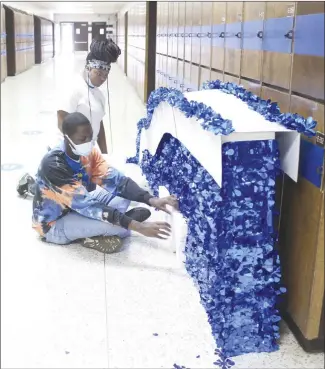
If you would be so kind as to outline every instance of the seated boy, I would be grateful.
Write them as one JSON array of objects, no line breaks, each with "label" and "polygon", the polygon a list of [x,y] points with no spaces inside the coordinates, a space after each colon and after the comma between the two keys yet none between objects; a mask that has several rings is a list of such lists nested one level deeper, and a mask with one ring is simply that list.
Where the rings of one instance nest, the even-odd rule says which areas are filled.
[{"label": "seated boy", "polygon": [[92,139],[92,129],[89,120],[80,113],[76,112],[66,116],[63,122],[62,129],[64,136],[62,147],[58,147],[48,152],[43,159],[38,170],[35,187],[36,191],[33,202],[33,226],[46,242],[58,244],[68,244],[79,239],[82,245],[106,253],[118,252],[122,246],[122,239],[130,235],[131,229],[147,237],[164,238],[170,235],[170,225],[164,222],[144,222],[152,215],[148,209],[139,207],[127,211],[131,201],[142,203],[167,212],[166,205],[177,208],[178,202],[174,195],[163,198],[155,198],[146,191],[142,189],[132,180],[109,166],[99,151],[95,148]]}]

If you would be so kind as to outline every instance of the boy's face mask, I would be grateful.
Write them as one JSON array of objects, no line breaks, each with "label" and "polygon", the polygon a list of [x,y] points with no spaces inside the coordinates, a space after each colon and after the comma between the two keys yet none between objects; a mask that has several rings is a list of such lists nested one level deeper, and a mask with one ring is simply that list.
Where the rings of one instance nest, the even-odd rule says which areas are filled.
[{"label": "boy's face mask", "polygon": [[68,137],[70,136],[65,135],[65,136],[68,141],[72,151],[75,155],[80,156],[88,156],[91,152],[94,146],[94,141],[92,140],[88,142],[83,143],[78,145],[72,142],[72,140]]}]

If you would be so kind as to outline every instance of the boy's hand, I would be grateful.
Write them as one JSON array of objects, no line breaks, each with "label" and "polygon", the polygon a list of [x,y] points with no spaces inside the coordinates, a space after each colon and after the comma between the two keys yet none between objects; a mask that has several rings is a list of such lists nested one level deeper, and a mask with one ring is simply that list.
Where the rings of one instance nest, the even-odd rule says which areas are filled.
[{"label": "boy's hand", "polygon": [[176,210],[178,210],[178,201],[176,197],[176,196],[173,195],[162,198],[152,198],[149,200],[149,204],[159,210],[161,210],[169,214],[171,214],[171,212],[167,209],[166,205],[170,205],[172,207]]},{"label": "boy's hand", "polygon": [[133,220],[132,220],[129,226],[129,229],[137,232],[147,237],[163,239],[167,239],[170,235],[171,229],[171,227],[168,223],[164,222],[148,222],[140,223]]}]

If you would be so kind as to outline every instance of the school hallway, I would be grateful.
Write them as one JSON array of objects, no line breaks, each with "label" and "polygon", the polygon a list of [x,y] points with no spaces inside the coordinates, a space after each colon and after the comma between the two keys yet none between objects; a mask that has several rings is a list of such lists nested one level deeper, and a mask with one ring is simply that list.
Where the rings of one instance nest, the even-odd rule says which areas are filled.
[{"label": "school hallway", "polygon": [[[47,244],[41,241],[31,226],[32,199],[18,197],[16,190],[17,180],[26,172],[35,174],[39,163],[56,133],[56,90],[70,84],[75,73],[82,71],[86,53],[58,57],[14,77],[7,78],[1,86],[1,214],[2,218],[1,237],[1,302],[2,306],[1,359],[1,368],[172,368],[174,364],[188,368],[213,368],[217,358],[214,353],[215,345],[205,311],[201,305],[198,292],[191,279],[178,262],[170,242],[154,240],[135,235],[126,240],[122,252],[110,256],[77,245],[59,246]],[[145,115],[145,108],[119,67],[114,65],[109,77],[113,146],[112,163],[136,180],[140,179],[140,170],[131,164],[124,164],[126,158],[135,154],[136,123]],[[323,368],[324,354],[306,354],[283,323],[279,351],[271,354],[250,354],[235,358],[235,368]],[[111,147],[108,115],[105,124],[108,146]],[[161,215],[154,211],[153,217],[158,219]]]}]

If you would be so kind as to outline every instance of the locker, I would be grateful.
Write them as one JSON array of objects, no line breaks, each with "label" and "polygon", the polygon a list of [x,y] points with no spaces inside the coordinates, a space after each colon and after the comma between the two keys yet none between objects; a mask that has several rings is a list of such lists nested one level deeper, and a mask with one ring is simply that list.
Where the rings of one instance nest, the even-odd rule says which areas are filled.
[{"label": "locker", "polygon": [[173,63],[173,59],[171,57],[167,57],[167,64],[166,79],[166,83],[168,88],[173,87],[173,67],[172,69]]},{"label": "locker", "polygon": [[242,30],[242,37],[243,41],[242,47],[241,76],[259,81],[261,80],[261,73],[263,50],[262,52],[264,18],[265,10],[265,2],[244,2],[244,20]]},{"label": "locker", "polygon": [[224,73],[217,72],[212,70],[211,73],[211,79],[212,81],[219,80],[223,82],[224,81],[223,74]]},{"label": "locker", "polygon": [[202,7],[202,3],[200,2],[193,2],[192,5],[192,35],[191,39],[192,45],[192,57],[191,59],[192,63],[200,64],[201,60],[200,56],[201,52],[201,25]]},{"label": "locker", "polygon": [[212,58],[211,65],[212,69],[217,69],[215,70],[223,71],[224,67],[224,52],[225,54],[224,48],[225,38],[221,36],[225,34],[226,10],[226,2],[213,2],[212,17]]},{"label": "locker", "polygon": [[170,87],[174,88],[178,88],[178,76],[177,69],[178,65],[177,63],[177,59],[171,58],[171,76],[172,78]]},{"label": "locker", "polygon": [[157,25],[156,36],[157,34],[156,43],[156,53],[161,53],[161,44],[162,26],[162,2],[158,2],[157,5]]},{"label": "locker", "polygon": [[156,89],[161,86],[160,85],[161,62],[161,56],[158,54],[156,54],[156,68],[155,83],[155,87]]},{"label": "locker", "polygon": [[[324,127],[324,105],[311,100],[298,96],[292,95],[290,105],[290,112],[299,114],[305,117],[311,116],[317,123],[315,130],[323,133],[325,132]],[[308,139],[310,141],[314,144],[316,144],[316,139],[317,138],[313,137]]]},{"label": "locker", "polygon": [[201,42],[201,54],[200,61],[201,65],[206,67],[211,68],[211,53],[212,41],[211,37],[212,31],[212,20],[213,2],[202,2],[201,5],[202,9],[201,32],[200,38]]},{"label": "locker", "polygon": [[291,71],[292,64],[291,62],[293,19],[295,8],[295,2],[266,2],[266,8],[263,39],[263,82],[286,89],[290,89]]},{"label": "locker", "polygon": [[211,70],[207,68],[205,68],[201,66],[200,72],[200,76],[199,87],[201,87],[203,83],[211,80]]},{"label": "locker", "polygon": [[167,35],[168,33],[167,44],[167,55],[170,56],[172,55],[173,49],[172,51],[173,45],[173,41],[174,35],[173,37],[174,29],[174,24],[173,26],[174,18],[174,2],[168,2],[168,30]]},{"label": "locker", "polygon": [[191,64],[185,61],[184,64],[184,91],[190,90],[191,88]]},{"label": "locker", "polygon": [[178,40],[179,30],[178,25],[179,19],[179,3],[177,2],[173,2],[174,7],[173,8],[173,25],[172,34],[171,41],[172,39],[171,52],[171,56],[176,57],[177,57]]},{"label": "locker", "polygon": [[161,63],[162,67],[161,74],[161,86],[163,87],[167,87],[167,60],[168,60],[167,56],[163,55],[162,57],[161,55]]},{"label": "locker", "polygon": [[177,60],[177,71],[178,81],[177,88],[178,88],[182,91],[184,91],[184,60]]},{"label": "locker", "polygon": [[161,49],[161,53],[165,55],[169,54],[168,53],[168,20],[169,6],[168,2],[162,2],[162,18],[161,16],[162,22],[162,26]]},{"label": "locker", "polygon": [[184,38],[186,19],[186,13],[185,15],[186,10],[186,6],[185,2],[179,2],[178,7],[178,31],[179,35],[178,36],[177,57],[180,59],[184,59],[184,55],[185,41],[184,43],[185,38]]},{"label": "locker", "polygon": [[319,99],[324,99],[324,3],[317,3],[311,2],[308,6],[303,2],[297,2],[297,13],[294,32],[294,47],[292,83],[292,91]]},{"label": "locker", "polygon": [[228,82],[232,83],[239,84],[239,82],[240,78],[238,77],[229,75],[225,73],[224,76],[224,82]]},{"label": "locker", "polygon": [[227,2],[226,19],[225,47],[225,72],[236,75],[240,75],[241,56],[242,40],[242,24],[243,2]]},{"label": "locker", "polygon": [[246,90],[250,91],[256,95],[259,96],[261,95],[261,84],[255,83],[245,79],[241,78],[240,81],[240,85],[242,85]]},{"label": "locker", "polygon": [[282,113],[284,113],[289,112],[290,108],[290,95],[287,93],[276,90],[268,87],[262,86],[261,93],[261,97],[266,100],[269,99],[273,101],[271,102],[277,102],[280,109]]},{"label": "locker", "polygon": [[192,2],[186,2],[185,9],[185,25],[186,23],[185,30],[184,40],[185,44],[185,60],[189,62],[191,61],[192,53],[192,44],[191,40],[192,30],[192,10],[193,6]]},{"label": "locker", "polygon": [[190,86],[191,90],[196,91],[199,89],[199,77],[200,67],[193,64],[191,66],[191,79],[190,77],[191,84]]}]

